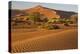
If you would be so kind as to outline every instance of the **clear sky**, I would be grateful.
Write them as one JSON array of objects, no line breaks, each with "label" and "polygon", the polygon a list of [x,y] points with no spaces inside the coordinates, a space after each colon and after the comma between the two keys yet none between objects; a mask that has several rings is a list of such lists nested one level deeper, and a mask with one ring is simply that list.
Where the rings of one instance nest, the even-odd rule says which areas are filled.
[{"label": "clear sky", "polygon": [[12,1],[12,9],[22,9],[20,10],[26,9],[37,6],[38,5],[39,5],[50,8],[54,9],[59,10],[69,11],[78,12],[78,6],[77,5],[69,4],[61,4],[49,3],[41,3],[33,2],[29,2],[17,1]]}]

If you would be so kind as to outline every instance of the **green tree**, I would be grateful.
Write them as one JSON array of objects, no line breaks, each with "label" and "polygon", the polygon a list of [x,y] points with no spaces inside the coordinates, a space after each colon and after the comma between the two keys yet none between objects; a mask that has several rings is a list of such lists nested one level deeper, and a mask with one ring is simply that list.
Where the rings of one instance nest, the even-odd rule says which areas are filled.
[{"label": "green tree", "polygon": [[29,17],[33,22],[34,20],[34,24],[38,21],[40,20],[40,13],[38,12],[34,12],[30,14],[29,13]]}]

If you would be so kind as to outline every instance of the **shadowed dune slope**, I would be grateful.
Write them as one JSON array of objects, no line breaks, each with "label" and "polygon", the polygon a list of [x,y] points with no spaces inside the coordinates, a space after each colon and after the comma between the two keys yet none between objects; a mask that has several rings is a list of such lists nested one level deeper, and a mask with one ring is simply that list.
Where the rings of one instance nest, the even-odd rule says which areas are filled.
[{"label": "shadowed dune slope", "polygon": [[62,32],[52,33],[47,35],[41,36],[36,37],[23,40],[14,42],[13,44],[12,42],[12,52],[23,52],[36,51],[49,50],[57,50],[70,49],[76,49],[77,47],[77,30],[75,29],[69,29],[71,30],[60,31]]}]

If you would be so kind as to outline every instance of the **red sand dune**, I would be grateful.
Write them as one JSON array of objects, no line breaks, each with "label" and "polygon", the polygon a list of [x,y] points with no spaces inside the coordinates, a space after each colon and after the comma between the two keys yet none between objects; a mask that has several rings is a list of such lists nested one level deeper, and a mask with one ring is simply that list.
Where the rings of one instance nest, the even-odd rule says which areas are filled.
[{"label": "red sand dune", "polygon": [[[36,35],[36,33],[32,33],[32,36],[37,35],[37,36],[30,38],[24,38],[26,39],[21,38],[24,40],[17,40],[22,36],[18,36],[17,35],[18,39],[14,38],[15,39],[17,39],[12,41],[13,42],[12,45],[12,52],[23,52],[32,51],[36,51],[49,50],[56,50],[69,49],[73,49],[77,48],[77,30],[75,29],[70,29],[63,31],[59,30],[61,31],[56,31],[54,34],[54,31],[49,32],[51,31],[41,32],[39,33],[45,33],[43,34],[38,34],[38,31]],[[44,36],[44,34],[45,34],[45,35]],[[43,36],[40,36],[41,35]],[[24,37],[24,36],[23,35],[23,37]],[[26,37],[27,37],[27,36],[26,35]]]}]

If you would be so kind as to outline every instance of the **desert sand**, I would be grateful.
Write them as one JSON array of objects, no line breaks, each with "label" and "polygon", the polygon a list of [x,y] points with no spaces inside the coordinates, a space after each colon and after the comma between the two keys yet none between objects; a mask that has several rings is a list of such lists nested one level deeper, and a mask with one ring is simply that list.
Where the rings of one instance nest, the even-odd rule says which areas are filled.
[{"label": "desert sand", "polygon": [[43,51],[50,50],[59,50],[70,49],[74,49],[78,48],[77,45],[77,29],[75,28],[76,29],[72,28],[70,29],[65,29],[51,30],[42,30],[31,32],[28,31],[28,32],[24,29],[23,31],[23,28],[21,32],[21,30],[16,30],[12,31],[12,37],[11,41],[12,39],[11,43],[12,41],[11,45],[12,49],[11,47],[13,53],[14,52],[25,52],[36,51],[40,51],[45,50]]}]

